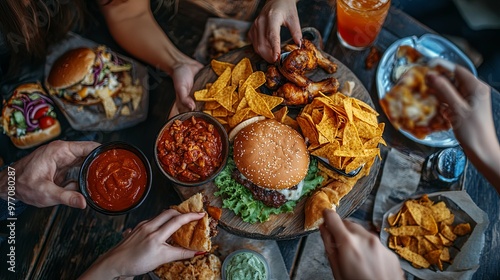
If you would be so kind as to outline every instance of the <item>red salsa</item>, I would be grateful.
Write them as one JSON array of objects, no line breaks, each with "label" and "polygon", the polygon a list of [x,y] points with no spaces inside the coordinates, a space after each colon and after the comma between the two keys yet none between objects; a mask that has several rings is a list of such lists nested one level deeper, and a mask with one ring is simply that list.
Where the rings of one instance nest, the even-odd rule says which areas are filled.
[{"label": "red salsa", "polygon": [[94,203],[106,210],[115,211],[119,211],[124,210],[136,204],[142,197],[146,189],[148,178],[145,165],[137,155],[130,151],[123,149],[111,149],[97,156],[91,163],[88,170],[87,181],[87,190]]},{"label": "red salsa", "polygon": [[165,129],[159,139],[157,147],[158,158],[162,167],[167,173],[181,181],[186,182],[196,182],[203,181],[215,172],[220,166],[222,162],[222,143],[220,135],[215,126],[200,118],[192,117],[184,121],[177,120],[169,127]]}]

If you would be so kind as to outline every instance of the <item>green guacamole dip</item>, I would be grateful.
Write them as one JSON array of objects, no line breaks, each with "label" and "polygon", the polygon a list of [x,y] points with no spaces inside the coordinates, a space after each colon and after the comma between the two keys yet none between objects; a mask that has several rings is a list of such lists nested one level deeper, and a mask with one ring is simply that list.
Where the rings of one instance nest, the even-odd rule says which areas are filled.
[{"label": "green guacamole dip", "polygon": [[242,252],[234,255],[230,260],[226,267],[225,275],[227,280],[245,280],[249,279],[260,280],[264,280],[268,279],[266,268],[265,264],[260,258],[253,254],[248,252]]}]

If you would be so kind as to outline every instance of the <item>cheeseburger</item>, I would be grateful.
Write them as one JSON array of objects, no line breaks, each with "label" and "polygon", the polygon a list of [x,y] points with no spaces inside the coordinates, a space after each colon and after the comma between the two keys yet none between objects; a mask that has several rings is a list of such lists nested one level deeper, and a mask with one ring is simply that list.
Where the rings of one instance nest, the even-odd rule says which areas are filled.
[{"label": "cheeseburger", "polygon": [[305,145],[305,141],[299,133],[288,126],[274,120],[268,119],[255,122],[247,122],[247,126],[235,133],[232,152],[224,169],[214,180],[218,190],[215,194],[222,198],[223,207],[231,210],[245,222],[252,223],[268,221],[271,215],[292,212],[300,199],[318,187],[324,179],[319,175],[317,164],[314,160],[310,160],[308,152]]},{"label": "cheeseburger", "polygon": [[131,81],[130,74],[131,64],[124,62],[114,54],[107,50],[106,46],[100,46],[95,49],[84,47],[69,50],[56,60],[53,65],[47,79],[47,84],[50,94],[55,95],[71,102],[82,105],[87,105],[96,104],[102,102],[102,98],[115,96],[122,88],[130,85]]},{"label": "cheeseburger", "polygon": [[289,200],[296,200],[300,197],[303,186],[303,180],[307,174],[309,165],[309,155],[303,138],[297,131],[275,120],[269,119],[251,124],[241,130],[235,137],[233,147],[233,157],[236,167],[232,177],[239,183],[251,191],[254,199],[262,201],[267,206],[278,208]]}]

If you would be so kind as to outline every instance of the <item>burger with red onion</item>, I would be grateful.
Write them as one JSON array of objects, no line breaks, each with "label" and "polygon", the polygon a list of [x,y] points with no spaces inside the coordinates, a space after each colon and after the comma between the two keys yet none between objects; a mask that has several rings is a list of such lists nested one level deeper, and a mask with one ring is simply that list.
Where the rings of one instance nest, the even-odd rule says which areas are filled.
[{"label": "burger with red onion", "polygon": [[235,134],[232,153],[224,170],[216,177],[215,182],[218,188],[216,195],[221,196],[223,201],[223,208],[230,209],[243,219],[243,221],[251,223],[267,221],[271,214],[278,214],[292,211],[299,200],[320,185],[323,179],[318,173],[317,163],[310,160],[304,139],[299,133],[290,127],[275,120],[267,119],[250,123]]},{"label": "burger with red onion", "polygon": [[40,84],[36,83],[30,83],[21,85],[15,89],[11,97],[3,102],[2,115],[2,120],[1,124],[3,128],[4,133],[8,135],[15,146],[22,149],[31,148],[59,136],[61,129],[60,124],[54,111],[54,106],[53,102],[46,94]]},{"label": "burger with red onion", "polygon": [[57,59],[52,66],[47,81],[47,86],[51,95],[55,95],[73,103],[84,105],[90,105],[100,103],[103,97],[113,97],[124,87],[131,85],[132,81],[131,77],[129,73],[132,67],[131,63],[126,63],[115,54],[111,52],[104,46],[100,46],[95,49],[84,47],[69,50]]}]

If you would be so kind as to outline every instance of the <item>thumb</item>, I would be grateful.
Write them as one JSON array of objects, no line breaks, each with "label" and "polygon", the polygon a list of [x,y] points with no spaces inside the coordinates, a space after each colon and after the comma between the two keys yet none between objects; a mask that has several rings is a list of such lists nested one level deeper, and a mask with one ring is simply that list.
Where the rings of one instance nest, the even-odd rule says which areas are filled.
[{"label": "thumb", "polygon": [[169,262],[178,260],[189,259],[194,257],[195,256],[200,254],[202,252],[199,252],[187,249],[180,247],[176,247],[171,245],[165,244],[165,256],[167,256],[169,260],[167,261]]},{"label": "thumb", "polygon": [[448,79],[435,73],[430,73],[426,75],[426,81],[429,86],[434,90],[437,98],[442,102],[447,103],[450,107],[450,111],[457,113],[468,106],[467,102],[464,100],[457,90]]},{"label": "thumb", "polygon": [[196,109],[196,106],[194,100],[190,97],[188,96],[184,101],[183,99],[183,103],[187,108],[188,110],[192,111]]},{"label": "thumb", "polygon": [[50,188],[54,190],[53,196],[56,204],[63,204],[74,208],[85,209],[86,207],[86,202],[85,198],[82,194],[77,191],[72,190],[76,188],[76,184],[73,182],[66,186],[66,188],[62,188],[54,184]]}]

